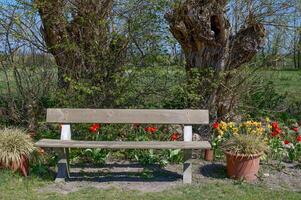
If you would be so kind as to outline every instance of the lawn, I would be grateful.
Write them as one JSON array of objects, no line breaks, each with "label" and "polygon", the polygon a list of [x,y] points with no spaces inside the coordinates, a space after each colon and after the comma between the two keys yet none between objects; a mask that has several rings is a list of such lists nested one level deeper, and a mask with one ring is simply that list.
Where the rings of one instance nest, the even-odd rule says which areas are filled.
[{"label": "lawn", "polygon": [[275,90],[281,94],[286,94],[291,101],[301,101],[301,70],[265,70],[264,69],[263,74],[266,78],[267,81],[272,81],[275,85]]},{"label": "lawn", "polygon": [[94,188],[86,188],[79,191],[67,194],[49,193],[44,193],[38,192],[38,189],[46,186],[52,183],[52,181],[33,177],[24,178],[6,171],[0,170],[0,200],[21,199],[70,199],[74,200],[83,199],[137,199],[173,199],[171,200],[180,199],[236,199],[242,199],[246,200],[251,199],[301,199],[301,192],[281,191],[272,190],[265,187],[257,186],[245,183],[237,182],[227,184],[219,182],[215,182],[204,184],[205,185],[200,184],[189,186],[184,186],[170,190],[156,193],[144,193],[135,191],[114,189],[101,190]]},{"label": "lawn", "polygon": [[[181,68],[174,66],[171,67],[158,67],[141,69],[127,70],[130,71],[135,71],[135,79],[130,87],[132,90],[143,91],[147,88],[149,90],[145,93],[153,93],[155,94],[150,96],[155,99],[143,99],[143,101],[159,101],[170,93],[166,93],[166,89],[178,84],[181,82],[185,73],[184,68]],[[271,81],[275,84],[275,88],[278,93],[288,96],[289,100],[294,101],[301,101],[301,70],[282,70],[264,69],[256,72],[259,74],[256,76],[263,76],[265,81]],[[0,93],[5,87],[5,80],[3,71],[0,71]],[[126,97],[129,94],[125,94]],[[163,93],[160,91],[165,91]],[[159,96],[159,100],[158,99],[158,94]],[[15,85],[11,83],[11,85]],[[12,74],[9,75],[12,76]]]}]

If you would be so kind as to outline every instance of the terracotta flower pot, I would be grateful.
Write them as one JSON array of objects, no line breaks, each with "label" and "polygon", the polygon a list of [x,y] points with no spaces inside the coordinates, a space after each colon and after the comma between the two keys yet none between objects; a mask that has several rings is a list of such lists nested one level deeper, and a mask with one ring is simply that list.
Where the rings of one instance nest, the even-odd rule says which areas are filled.
[{"label": "terracotta flower pot", "polygon": [[27,157],[23,155],[21,156],[21,160],[20,164],[14,163],[14,162],[9,165],[10,166],[4,166],[1,162],[0,164],[0,168],[7,168],[15,172],[16,171],[18,170],[22,176],[28,176],[29,170],[29,161]]},{"label": "terracotta flower pot", "polygon": [[239,179],[243,179],[247,181],[252,181],[257,179],[257,174],[259,170],[259,167],[260,157],[263,153],[255,154],[250,156],[244,155],[238,155],[232,154],[228,152],[224,152],[226,156],[227,164],[227,174],[230,178]]},{"label": "terracotta flower pot", "polygon": [[210,149],[205,149],[204,155],[204,159],[207,161],[213,161],[214,159],[214,150]]}]

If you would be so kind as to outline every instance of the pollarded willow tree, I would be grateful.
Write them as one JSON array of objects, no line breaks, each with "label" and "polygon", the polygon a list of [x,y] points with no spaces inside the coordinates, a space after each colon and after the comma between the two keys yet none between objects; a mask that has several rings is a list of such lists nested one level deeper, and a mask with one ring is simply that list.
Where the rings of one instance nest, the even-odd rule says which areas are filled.
[{"label": "pollarded willow tree", "polygon": [[103,88],[101,92],[105,95],[100,101],[104,100],[110,103],[112,101],[110,88],[112,87],[114,77],[121,69],[126,53],[127,39],[109,28],[109,18],[111,14],[113,5],[113,0],[70,0],[66,1],[58,0],[34,0],[34,4],[38,11],[41,18],[42,24],[41,31],[48,51],[53,55],[58,66],[58,73],[59,87],[68,88],[68,83],[67,79],[75,82],[82,81],[86,83],[90,83],[94,86]]},{"label": "pollarded willow tree", "polygon": [[[170,12],[166,13],[165,17],[169,24],[170,30],[181,46],[184,52],[186,60],[186,70],[190,76],[193,69],[208,70],[212,70],[215,75],[212,77],[215,79],[221,78],[218,74],[239,68],[244,64],[250,61],[256,54],[263,45],[266,33],[263,25],[255,20],[255,18],[250,14],[247,19],[245,24],[235,35],[231,34],[231,26],[225,14],[226,10],[227,0],[185,0],[177,4]],[[223,117],[226,113],[230,112],[233,107],[233,102],[227,97],[227,92],[223,87],[231,78],[231,74],[227,73],[223,79],[223,84],[210,91],[205,98],[206,105],[202,105],[210,108],[215,111],[218,117]],[[206,73],[201,76],[210,76]],[[206,81],[209,85],[210,79]]]}]

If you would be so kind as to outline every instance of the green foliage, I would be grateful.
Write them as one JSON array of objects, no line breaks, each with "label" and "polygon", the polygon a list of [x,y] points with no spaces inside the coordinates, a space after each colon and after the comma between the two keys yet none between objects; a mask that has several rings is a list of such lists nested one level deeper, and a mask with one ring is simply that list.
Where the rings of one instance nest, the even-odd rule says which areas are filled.
[{"label": "green foliage", "polygon": [[262,79],[262,77],[256,77],[249,80],[246,84],[250,85],[248,90],[243,92],[242,97],[242,103],[240,108],[242,112],[246,115],[250,115],[250,117],[255,118],[263,117],[268,116],[272,116],[281,110],[283,106],[286,102],[286,98],[284,95],[280,95],[275,89],[275,84],[271,81],[267,81]]},{"label": "green foliage", "polygon": [[[72,138],[76,140],[101,141],[171,141],[171,135],[176,131],[174,127],[170,126],[162,126],[155,127],[156,131],[152,132],[146,131],[145,128],[150,126],[136,124],[132,125],[108,124],[100,124],[100,128],[95,132],[90,132],[89,129],[91,125],[89,124],[75,124],[72,126],[73,132]],[[178,150],[125,150],[113,151],[106,149],[71,149],[70,156],[70,160],[74,163],[89,163],[104,164],[107,159],[112,158],[127,159],[139,162],[144,165],[157,163],[158,164],[164,166],[170,162],[175,163],[181,162],[183,157],[182,151]],[[50,135],[58,135],[59,131],[59,127],[55,125],[56,131],[50,126],[50,130],[41,132],[37,137],[40,138],[44,138]],[[53,161],[52,156],[48,157],[49,161]],[[35,162],[36,166],[42,162]],[[44,137],[43,132],[46,136]]]},{"label": "green foliage", "polygon": [[79,159],[86,160],[87,162],[91,162],[98,164],[105,164],[106,158],[109,156],[110,152],[109,154],[108,150],[96,148],[97,149],[86,149],[82,151],[81,152],[81,158]]},{"label": "green foliage", "polygon": [[186,89],[188,93],[188,97],[189,107],[192,108],[203,108],[208,106],[209,99],[214,91],[218,88],[219,85],[223,79],[223,74],[221,74],[217,75],[217,74],[213,69],[209,68],[202,68],[200,69],[193,69],[189,72]]},{"label": "green foliage", "polygon": [[118,81],[119,84],[117,93],[120,94],[116,100],[117,107],[140,108],[184,108],[187,101],[186,92],[184,88],[185,84],[185,79],[186,75],[184,70],[177,66],[166,66],[164,67],[158,66],[154,67],[148,67],[144,68],[132,67],[128,67],[125,71],[125,73]]},{"label": "green foliage", "polygon": [[283,145],[282,140],[281,140],[278,138],[271,138],[273,139],[269,140],[269,144],[268,142],[270,148],[269,151],[268,158],[272,160],[276,160],[281,162],[285,157],[286,155],[285,150]]}]

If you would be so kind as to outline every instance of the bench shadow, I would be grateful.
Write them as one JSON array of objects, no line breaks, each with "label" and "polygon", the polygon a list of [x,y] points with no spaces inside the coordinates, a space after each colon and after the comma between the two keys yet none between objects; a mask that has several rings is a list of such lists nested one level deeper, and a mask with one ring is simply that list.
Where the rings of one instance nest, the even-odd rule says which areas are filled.
[{"label": "bench shadow", "polygon": [[211,163],[213,164],[207,164],[201,167],[200,168],[200,172],[203,176],[218,179],[223,179],[227,178],[226,167],[225,165],[221,164]]},{"label": "bench shadow", "polygon": [[[139,164],[121,164],[116,163],[112,164],[105,164],[100,166],[86,165],[82,169],[83,165],[74,165],[70,166],[71,170],[70,175],[68,181],[72,182],[73,181],[81,181],[104,182],[170,182],[177,181],[182,179],[182,175],[175,172],[169,171],[160,167],[156,165],[143,166]],[[127,168],[131,170],[131,171],[113,171],[120,167],[123,168]],[[81,170],[75,172],[71,169],[76,167],[80,167]],[[92,169],[97,169],[97,171],[92,171],[94,172],[88,171]],[[132,171],[136,169],[134,168],[139,168],[139,171]]]}]

